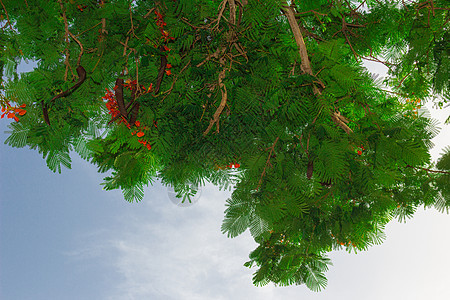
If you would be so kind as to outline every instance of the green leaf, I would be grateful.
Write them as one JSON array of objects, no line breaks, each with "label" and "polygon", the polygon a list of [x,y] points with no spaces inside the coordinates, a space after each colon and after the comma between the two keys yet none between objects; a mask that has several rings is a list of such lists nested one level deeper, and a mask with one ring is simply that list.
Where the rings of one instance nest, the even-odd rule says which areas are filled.
[{"label": "green leaf", "polygon": [[257,215],[253,215],[250,222],[250,226],[249,228],[253,238],[257,238],[264,233],[269,230],[269,227],[267,222],[258,216]]},{"label": "green leaf", "polygon": [[46,161],[48,168],[54,172],[58,171],[58,173],[61,173],[61,165],[69,169],[71,169],[71,159],[68,151],[62,150],[52,150],[47,154],[46,159]]},{"label": "green leaf", "polygon": [[122,190],[125,200],[129,202],[139,202],[143,199],[144,195],[144,190],[143,185],[135,185],[135,186],[124,188]]},{"label": "green leaf", "polygon": [[29,130],[28,128],[25,128],[23,124],[19,122],[13,122],[8,125],[8,127],[13,130],[11,131],[5,131],[5,133],[9,133],[10,134],[6,140],[5,139],[5,144],[7,144],[10,146],[20,148],[25,147],[27,144],[27,138]]}]

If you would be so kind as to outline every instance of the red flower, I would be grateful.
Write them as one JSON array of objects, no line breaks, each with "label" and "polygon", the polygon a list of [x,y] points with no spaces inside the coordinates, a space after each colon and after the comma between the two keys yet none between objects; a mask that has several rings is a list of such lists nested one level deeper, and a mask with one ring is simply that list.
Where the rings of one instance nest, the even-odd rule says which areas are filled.
[{"label": "red flower", "polygon": [[362,151],[360,150],[358,150],[357,153],[358,155],[362,155]]},{"label": "red flower", "polygon": [[8,102],[10,101],[4,101],[2,104],[1,112],[3,112],[3,114],[1,116],[2,119],[6,114],[7,118],[14,119],[15,121],[19,121],[18,115],[21,116],[25,115],[27,111],[24,109],[22,108],[26,107],[26,104],[23,104],[19,106],[13,106]]},{"label": "red flower", "polygon": [[137,133],[137,136],[140,137],[144,136],[145,134],[141,131]]}]

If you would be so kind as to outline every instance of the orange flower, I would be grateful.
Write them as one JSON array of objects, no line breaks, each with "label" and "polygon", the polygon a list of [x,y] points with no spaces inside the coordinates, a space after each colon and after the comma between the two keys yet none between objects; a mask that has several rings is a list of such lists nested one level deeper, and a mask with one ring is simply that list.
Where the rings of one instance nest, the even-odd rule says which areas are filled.
[{"label": "orange flower", "polygon": [[167,75],[171,75],[171,70],[165,70],[165,71]]},{"label": "orange flower", "polygon": [[2,103],[1,112],[3,113],[0,118],[4,118],[6,114],[7,118],[14,119],[15,121],[19,121],[18,115],[21,116],[25,115],[27,111],[24,109],[22,108],[26,107],[26,104],[23,104],[17,107],[18,106],[13,106],[8,102],[10,101],[4,101],[4,103]]},{"label": "orange flower", "polygon": [[136,127],[139,127],[140,125],[140,121],[136,121],[135,124]]},{"label": "orange flower", "polygon": [[141,131],[137,133],[137,136],[140,137],[144,136],[145,134]]}]

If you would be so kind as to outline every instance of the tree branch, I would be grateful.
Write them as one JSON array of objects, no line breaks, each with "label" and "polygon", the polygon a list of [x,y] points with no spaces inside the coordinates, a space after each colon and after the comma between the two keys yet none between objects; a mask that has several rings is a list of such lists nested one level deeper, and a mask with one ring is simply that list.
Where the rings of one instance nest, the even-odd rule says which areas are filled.
[{"label": "tree branch", "polygon": [[121,115],[126,119],[127,117],[127,111],[125,107],[123,95],[123,83],[124,83],[123,79],[119,78],[116,80],[115,87],[115,95],[118,107],[119,110]]},{"label": "tree branch", "polygon": [[[160,63],[160,67],[158,72],[157,81],[156,85],[155,86],[154,93],[157,94],[160,88],[162,81],[164,77],[167,64],[167,57],[164,53],[163,55],[161,55]],[[159,49],[159,50],[163,52],[164,51],[164,47],[161,45]]]},{"label": "tree branch", "polygon": [[[69,37],[68,22],[67,20],[65,8],[61,0],[58,0],[62,13],[63,18],[65,27],[65,36],[66,46],[65,53],[66,57],[65,62],[66,67],[64,77],[64,81],[67,81],[67,77],[69,69],[72,70],[70,67],[69,56],[70,58],[69,47]],[[74,78],[74,75],[72,71],[72,75]]]},{"label": "tree branch", "polygon": [[[227,99],[227,90],[225,85],[223,82],[224,77],[225,79],[226,68],[224,67],[222,71],[219,73],[218,80],[218,84],[221,91],[221,102],[219,106],[214,114],[212,119],[210,121],[209,125],[205,131],[204,131],[203,135],[206,136],[212,128],[215,123],[216,125],[216,133],[218,133],[219,132],[220,116],[222,112],[226,105]],[[220,61],[224,61],[223,57]]]},{"label": "tree branch", "polygon": [[[282,8],[283,12],[286,16],[288,20],[289,24],[294,35],[295,40],[298,47],[301,60],[301,67],[302,71],[314,77],[310,63],[305,42],[304,41],[301,31],[296,19],[293,7],[289,6],[284,1],[284,5]],[[345,117],[341,116],[339,112],[332,112],[332,120],[348,134],[354,132],[345,124],[349,121]],[[316,96],[320,96],[321,92],[317,86],[313,85],[313,92]]]},{"label": "tree branch", "polygon": [[294,10],[291,6],[287,6],[287,2],[284,2],[283,11],[287,18],[292,31],[294,35],[295,40],[298,47],[301,60],[301,69],[306,73],[313,76],[313,73],[310,64],[309,58],[307,52],[306,46],[301,32],[298,24],[295,18]]},{"label": "tree branch", "polygon": [[[227,103],[228,96],[226,87],[223,81],[226,75],[227,68],[225,67],[226,61],[225,55],[222,55],[226,50],[226,45],[222,45],[221,48],[218,48],[214,55],[220,55],[219,62],[223,67],[222,71],[219,73],[218,80],[218,85],[221,92],[221,102],[215,112],[206,130],[204,131],[203,136],[206,136],[216,123],[216,133],[219,133],[220,116]],[[220,19],[226,6],[226,2],[228,1],[230,14],[229,21],[232,27],[226,35],[226,39],[228,44],[234,43],[233,42],[235,34],[234,31],[234,27],[236,24],[236,5],[235,0],[223,0],[221,4],[221,8],[219,12],[217,24],[213,29],[217,27],[219,24]],[[196,66],[202,66],[203,62],[202,63]]]}]

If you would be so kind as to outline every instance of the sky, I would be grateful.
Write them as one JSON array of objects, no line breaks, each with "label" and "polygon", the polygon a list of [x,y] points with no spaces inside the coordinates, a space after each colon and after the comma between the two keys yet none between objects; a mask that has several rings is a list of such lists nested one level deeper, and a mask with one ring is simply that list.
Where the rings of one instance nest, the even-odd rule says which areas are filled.
[{"label": "sky", "polygon": [[[252,286],[252,273],[256,270],[243,267],[248,255],[256,246],[248,232],[234,239],[227,238],[220,230],[225,208],[225,202],[231,193],[208,185],[203,187],[201,196],[195,204],[189,207],[180,207],[172,203],[167,189],[158,182],[146,189],[146,195],[140,203],[125,202],[120,191],[103,191],[100,185],[103,176],[90,164],[73,155],[72,170],[63,169],[62,174],[51,173],[39,153],[25,148],[17,149],[4,145],[6,126],[10,121],[3,118],[0,122],[0,300],[94,299],[106,300],[175,299],[294,299],[361,299],[372,300],[409,299],[450,300],[450,291],[447,287],[450,280],[448,252],[450,248],[450,216],[431,209],[419,209],[413,218],[405,223],[391,222],[386,229],[387,239],[383,244],[357,254],[342,251],[330,253],[333,264],[327,274],[328,286],[324,291],[315,294],[304,286],[276,287],[272,285],[257,287]],[[435,159],[443,146],[448,145],[450,134],[449,126],[442,126],[443,130],[435,141],[438,148],[432,152]],[[450,113],[448,109],[431,113],[442,120]]]}]

